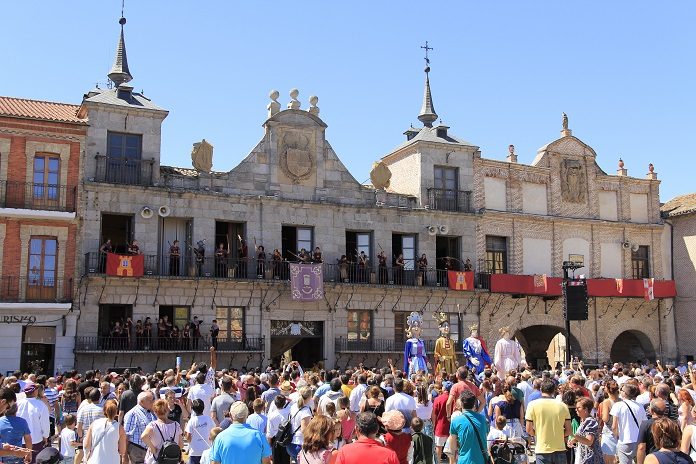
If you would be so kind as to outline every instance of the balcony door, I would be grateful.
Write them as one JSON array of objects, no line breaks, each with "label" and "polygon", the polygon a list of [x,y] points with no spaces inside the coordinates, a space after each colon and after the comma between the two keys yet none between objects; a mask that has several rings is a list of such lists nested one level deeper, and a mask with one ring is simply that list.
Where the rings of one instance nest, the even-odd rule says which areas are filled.
[{"label": "balcony door", "polygon": [[142,148],[142,135],[112,132],[108,132],[107,139],[106,181],[131,185],[140,185],[142,174],[141,168]]},{"label": "balcony door", "polygon": [[434,207],[436,210],[457,211],[458,207],[457,203],[458,199],[458,169],[452,167],[434,166],[434,186],[435,190],[433,199],[435,202]]},{"label": "balcony door", "polygon": [[60,158],[54,155],[41,154],[34,157],[32,195],[32,204],[33,208],[49,209],[54,209],[58,208],[60,200],[59,196],[60,188],[59,184],[60,166]]},{"label": "balcony door", "polygon": [[30,238],[27,280],[26,296],[27,300],[40,301],[50,301],[56,299],[56,279],[58,248],[58,243],[55,237],[34,236]]}]

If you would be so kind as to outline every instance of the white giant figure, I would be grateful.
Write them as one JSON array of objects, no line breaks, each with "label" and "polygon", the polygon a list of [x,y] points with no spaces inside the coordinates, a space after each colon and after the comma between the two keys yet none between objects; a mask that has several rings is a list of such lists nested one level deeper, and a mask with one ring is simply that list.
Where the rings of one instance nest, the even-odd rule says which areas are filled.
[{"label": "white giant figure", "polygon": [[505,376],[511,370],[516,369],[523,364],[521,349],[519,343],[511,338],[511,332],[510,327],[506,326],[499,329],[502,338],[498,340],[495,346],[494,357],[494,363],[499,377]]}]

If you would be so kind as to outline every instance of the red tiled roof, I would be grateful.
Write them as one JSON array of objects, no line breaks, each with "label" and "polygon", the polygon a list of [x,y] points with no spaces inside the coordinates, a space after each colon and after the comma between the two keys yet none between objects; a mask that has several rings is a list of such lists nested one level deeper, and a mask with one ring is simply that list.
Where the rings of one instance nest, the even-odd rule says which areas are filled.
[{"label": "red tiled roof", "polygon": [[689,194],[678,196],[662,205],[661,210],[664,216],[671,217],[689,214],[696,212],[696,193]]},{"label": "red tiled roof", "polygon": [[78,118],[77,113],[79,105],[34,100],[0,96],[0,115],[24,118],[37,119],[49,121],[73,123],[86,124],[87,120]]}]

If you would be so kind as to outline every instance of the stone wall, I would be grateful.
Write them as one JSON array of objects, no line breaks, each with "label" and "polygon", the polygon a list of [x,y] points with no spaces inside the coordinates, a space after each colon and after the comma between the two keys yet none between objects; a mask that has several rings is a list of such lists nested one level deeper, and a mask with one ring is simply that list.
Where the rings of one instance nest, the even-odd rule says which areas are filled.
[{"label": "stone wall", "polygon": [[682,323],[677,324],[677,337],[679,344],[679,352],[681,356],[694,356],[696,352],[696,326],[693,322],[696,314],[696,288],[694,284],[696,280],[696,214],[693,213],[669,218],[673,228],[672,236],[673,244],[674,277],[677,287],[677,297],[675,301],[675,318]]}]

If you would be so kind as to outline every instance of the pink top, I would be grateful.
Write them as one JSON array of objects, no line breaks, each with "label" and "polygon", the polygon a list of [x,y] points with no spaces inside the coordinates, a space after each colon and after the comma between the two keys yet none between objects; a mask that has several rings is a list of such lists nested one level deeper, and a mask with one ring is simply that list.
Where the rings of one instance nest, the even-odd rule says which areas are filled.
[{"label": "pink top", "polygon": [[353,433],[356,424],[356,420],[354,415],[348,415],[341,421],[342,435],[343,440],[347,442],[351,437]]}]

